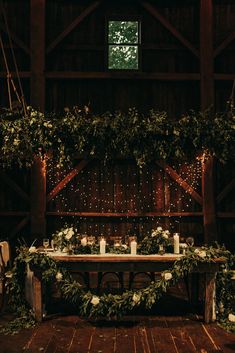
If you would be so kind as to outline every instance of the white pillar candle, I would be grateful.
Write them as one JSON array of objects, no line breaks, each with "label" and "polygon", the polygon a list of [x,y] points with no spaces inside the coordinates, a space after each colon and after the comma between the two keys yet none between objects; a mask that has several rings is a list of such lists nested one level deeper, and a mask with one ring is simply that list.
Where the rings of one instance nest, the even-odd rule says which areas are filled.
[{"label": "white pillar candle", "polygon": [[180,253],[179,248],[179,233],[174,233],[173,237],[174,243],[174,252],[175,254],[179,254]]},{"label": "white pillar candle", "polygon": [[84,246],[88,245],[87,244],[87,237],[82,237],[81,241],[81,245]]},{"label": "white pillar candle", "polygon": [[136,255],[137,253],[137,243],[134,239],[133,242],[132,240],[130,244],[131,250],[131,255]]},{"label": "white pillar candle", "polygon": [[105,254],[106,250],[106,243],[105,239],[102,238],[100,241],[100,254]]}]

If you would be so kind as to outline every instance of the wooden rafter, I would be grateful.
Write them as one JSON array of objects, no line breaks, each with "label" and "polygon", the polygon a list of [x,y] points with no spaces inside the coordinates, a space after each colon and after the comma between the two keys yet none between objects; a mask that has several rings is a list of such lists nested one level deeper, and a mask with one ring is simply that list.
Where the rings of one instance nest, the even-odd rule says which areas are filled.
[{"label": "wooden rafter", "polygon": [[60,33],[56,39],[48,46],[46,52],[47,54],[51,52],[69,33],[75,28],[91,13],[100,5],[102,0],[101,0],[93,2],[90,6],[89,6],[72,22],[64,31]]},{"label": "wooden rafter", "polygon": [[152,6],[149,2],[140,0],[141,5],[154,17],[170,32],[186,47],[197,57],[199,58],[200,56],[199,52],[183,35],[160,13],[158,12],[156,8]]},{"label": "wooden rafter", "polygon": [[5,172],[0,171],[0,178],[14,190],[22,199],[28,203],[29,203],[30,199],[28,195],[26,194],[24,190],[23,190],[8,176],[4,173]]},{"label": "wooden rafter", "polygon": [[217,197],[216,201],[218,205],[227,195],[227,194],[235,188],[235,177],[220,193]]},{"label": "wooden rafter", "polygon": [[155,162],[175,181],[177,183],[188,193],[192,196],[193,199],[201,205],[202,205],[202,197],[181,177],[173,168],[166,164],[160,161]]},{"label": "wooden rafter", "polygon": [[6,217],[11,216],[9,217],[16,216],[14,217],[24,216],[24,217],[29,215],[29,212],[25,211],[0,211],[0,217]]},{"label": "wooden rafter", "polygon": [[200,81],[200,74],[194,73],[165,73],[149,72],[151,73],[145,72],[104,72],[92,72],[70,71],[54,71],[52,72],[46,72],[45,74],[46,78],[69,79],[125,79],[152,80],[187,81],[195,81],[193,80]]},{"label": "wooden rafter", "polygon": [[[30,50],[28,46],[20,39],[17,36],[11,29],[10,31],[10,35],[12,40],[16,45],[17,43],[17,46],[23,50],[29,55],[30,55]],[[7,33],[7,31],[4,25],[2,24],[4,23],[0,23],[0,28],[3,32]]]},{"label": "wooden rafter", "polygon": [[61,217],[61,216],[65,217],[69,216],[74,217],[74,216],[81,217],[115,217],[119,218],[124,217],[137,217],[135,218],[142,217],[188,217],[203,216],[202,212],[114,212],[75,212],[69,211],[71,212],[58,211],[60,212],[54,211],[56,212],[46,212],[47,216],[57,216]]},{"label": "wooden rafter", "polygon": [[[31,71],[19,71],[19,73],[18,73],[20,78],[30,78],[31,73],[29,72]],[[5,71],[0,71],[0,78],[7,78],[7,72]],[[11,72],[11,77],[17,77],[17,73],[15,72]]]},{"label": "wooden rafter", "polygon": [[88,164],[88,161],[84,160],[83,160],[68,174],[67,174],[65,178],[57,184],[53,190],[47,195],[46,201],[47,203],[51,201],[69,182]]},{"label": "wooden rafter", "polygon": [[30,219],[30,216],[29,215],[27,216],[20,221],[17,225],[17,226],[12,229],[9,236],[10,239],[14,237],[21,229],[27,225]]},{"label": "wooden rafter", "polygon": [[235,31],[233,31],[229,36],[225,38],[223,42],[214,50],[214,58],[220,54],[235,38]]}]

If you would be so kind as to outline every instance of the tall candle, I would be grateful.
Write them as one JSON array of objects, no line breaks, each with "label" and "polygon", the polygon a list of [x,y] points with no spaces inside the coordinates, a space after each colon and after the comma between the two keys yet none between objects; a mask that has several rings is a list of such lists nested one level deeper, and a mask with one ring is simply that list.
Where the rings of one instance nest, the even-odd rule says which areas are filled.
[{"label": "tall candle", "polygon": [[104,238],[103,237],[100,241],[100,254],[105,254],[106,250],[106,242]]},{"label": "tall candle", "polygon": [[137,242],[134,240],[132,240],[130,244],[131,250],[131,255],[136,255],[137,253]]},{"label": "tall candle", "polygon": [[180,253],[179,246],[179,233],[174,233],[173,237],[174,243],[174,252],[175,254],[179,254]]}]

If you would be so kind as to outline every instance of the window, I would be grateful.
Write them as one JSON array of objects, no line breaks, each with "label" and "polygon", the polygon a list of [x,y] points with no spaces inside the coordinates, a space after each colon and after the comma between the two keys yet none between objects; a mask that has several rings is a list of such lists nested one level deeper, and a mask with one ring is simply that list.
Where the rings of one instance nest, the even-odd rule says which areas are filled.
[{"label": "window", "polygon": [[139,69],[139,55],[140,33],[140,28],[139,21],[108,21],[108,69],[119,69],[135,70]]}]

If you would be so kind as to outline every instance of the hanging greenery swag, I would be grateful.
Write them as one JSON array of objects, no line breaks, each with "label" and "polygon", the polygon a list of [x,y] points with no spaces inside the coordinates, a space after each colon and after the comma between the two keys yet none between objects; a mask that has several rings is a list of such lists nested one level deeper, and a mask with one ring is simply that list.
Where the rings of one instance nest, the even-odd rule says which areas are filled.
[{"label": "hanging greenery swag", "polygon": [[174,262],[172,269],[162,272],[161,277],[153,282],[146,288],[133,290],[127,290],[120,294],[103,294],[99,296],[90,290],[86,291],[78,282],[74,280],[68,272],[56,261],[53,258],[42,253],[30,252],[28,248],[22,246],[18,251],[18,255],[15,260],[12,272],[12,276],[8,284],[9,299],[9,303],[18,317],[1,330],[6,333],[13,333],[17,332],[22,328],[29,327],[35,324],[33,313],[25,299],[25,289],[24,280],[28,264],[32,268],[37,268],[42,274],[42,279],[43,283],[56,283],[61,293],[61,296],[76,307],[78,314],[88,317],[94,317],[119,318],[140,305],[149,310],[167,290],[168,287],[174,285],[182,278],[191,272],[194,267],[201,263],[206,263],[213,262],[215,258],[222,257],[225,259],[222,270],[217,277],[217,290],[216,297],[217,319],[228,328],[235,331],[235,323],[228,320],[228,318],[235,318],[235,296],[231,282],[231,273],[230,269],[235,259],[234,255],[222,247],[216,245],[216,247],[202,247],[200,250],[192,248],[189,249],[186,255],[181,257]]},{"label": "hanging greenery swag", "polygon": [[40,155],[43,159],[48,153],[52,153],[57,162],[61,166],[74,160],[78,155],[90,158],[98,158],[102,160],[113,159],[119,157],[135,159],[139,167],[153,160],[191,160],[205,152],[210,155],[215,156],[222,161],[235,160],[235,114],[213,114],[209,111],[199,112],[192,111],[176,120],[170,120],[166,112],[152,110],[146,115],[140,114],[135,108],[129,109],[126,113],[122,112],[108,113],[97,115],[91,114],[88,108],[82,109],[75,107],[71,110],[67,108],[63,114],[43,114],[29,107],[25,117],[8,110],[1,110],[0,115],[0,157],[1,165],[7,167],[16,165],[29,167],[33,162],[35,155]]}]

